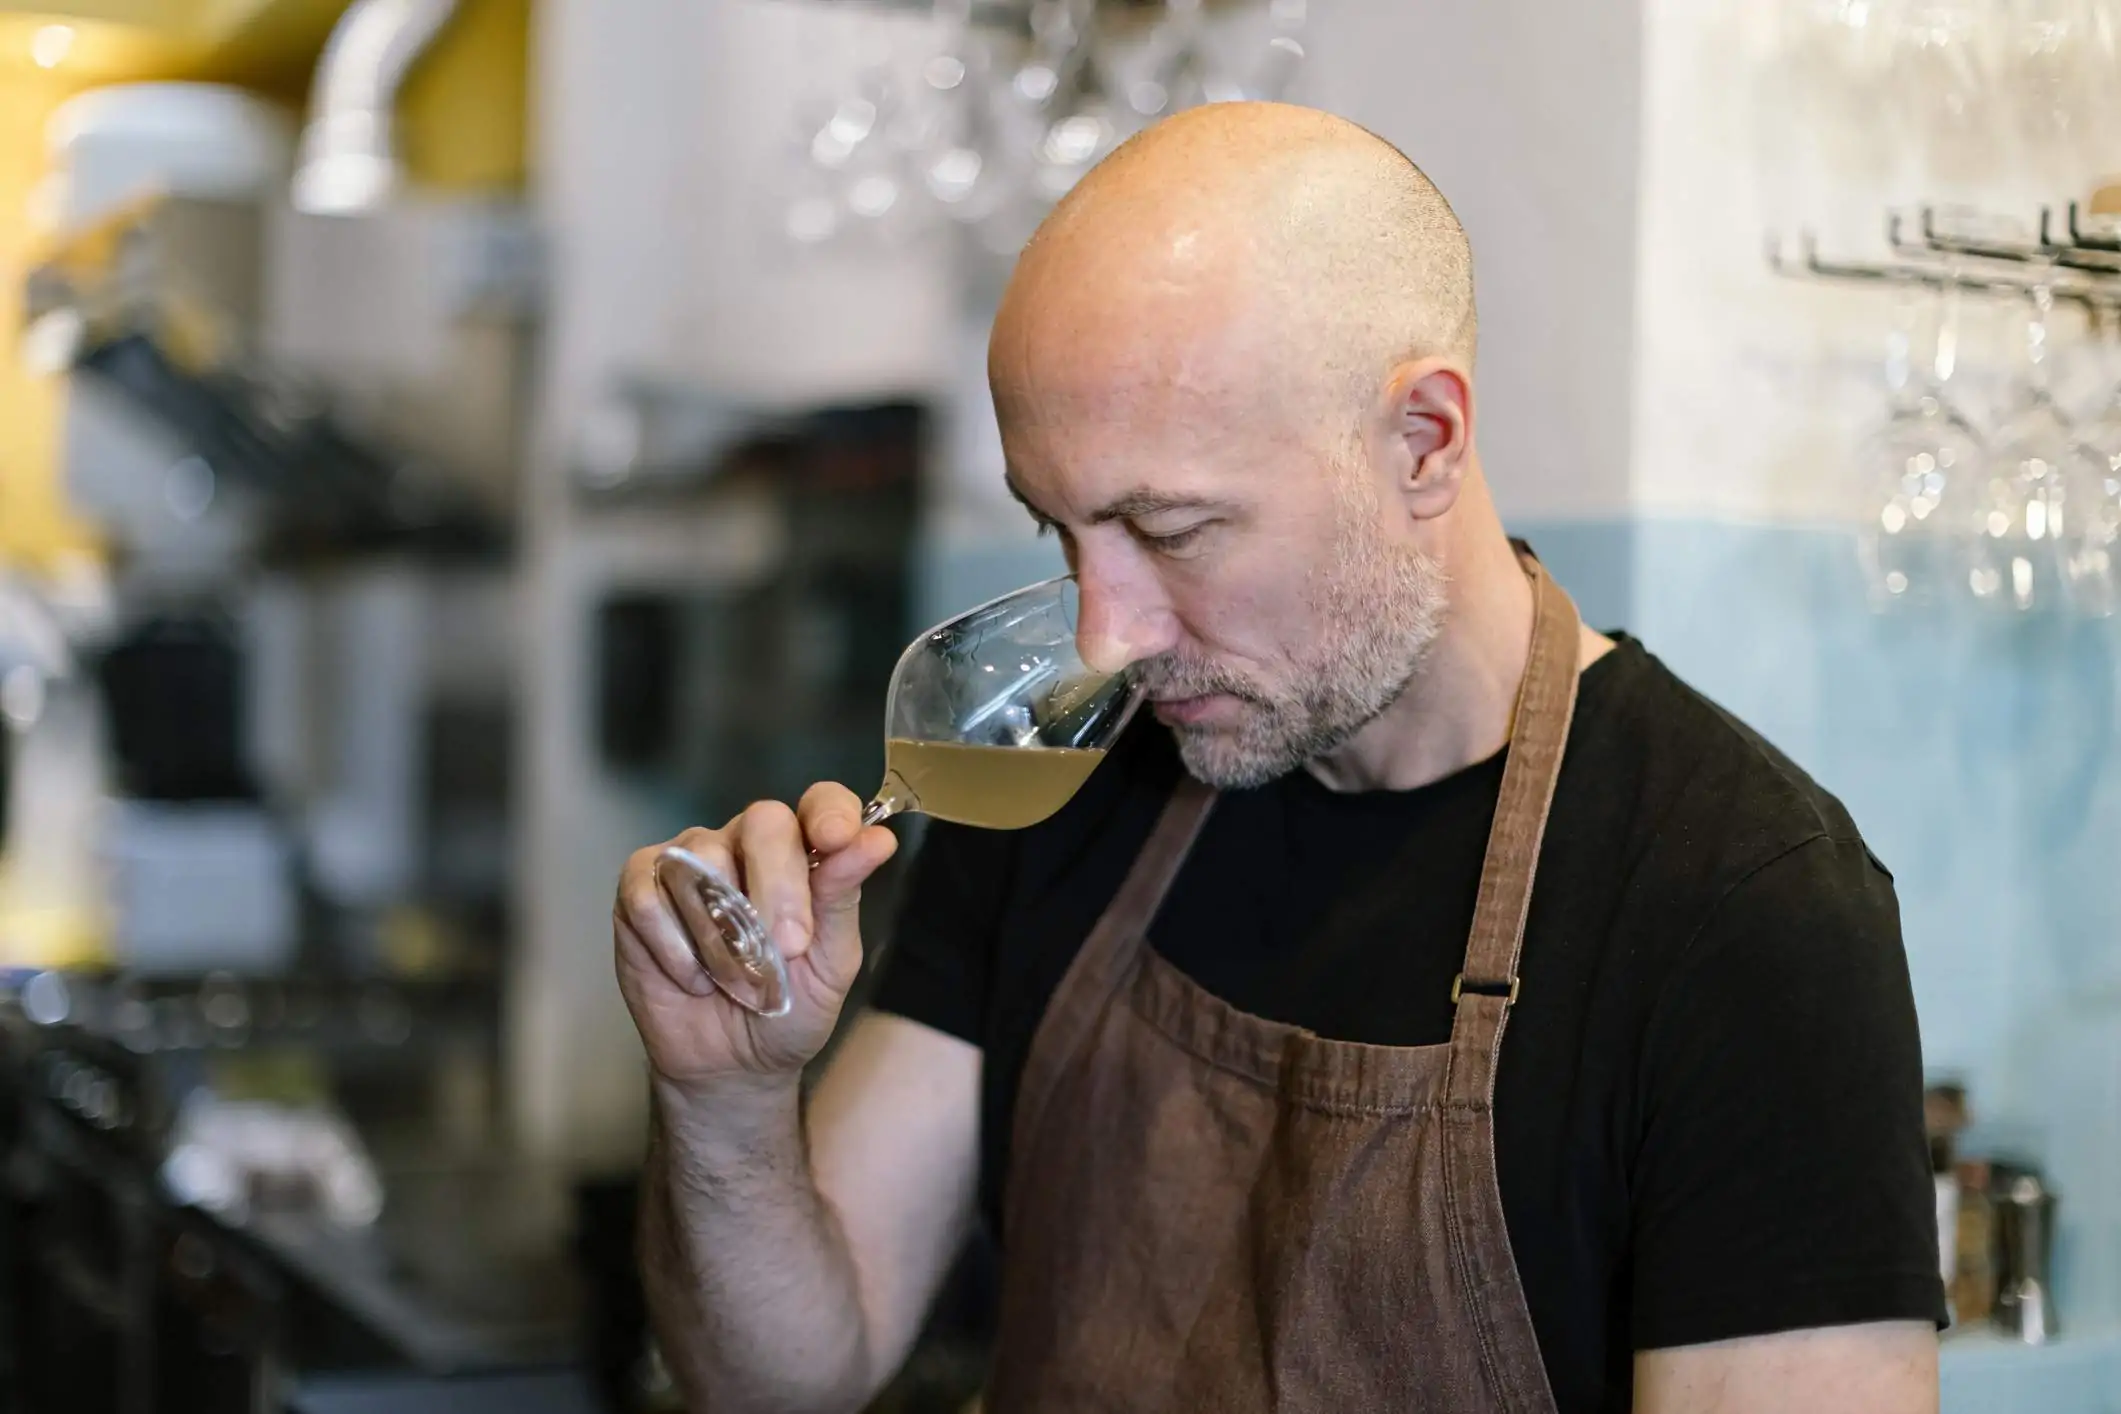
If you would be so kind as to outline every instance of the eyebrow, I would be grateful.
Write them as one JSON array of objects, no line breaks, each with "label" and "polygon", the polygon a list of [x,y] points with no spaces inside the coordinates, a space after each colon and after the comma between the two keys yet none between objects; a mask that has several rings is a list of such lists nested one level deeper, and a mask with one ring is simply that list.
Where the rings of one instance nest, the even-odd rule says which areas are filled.
[{"label": "eyebrow", "polygon": [[[1138,487],[1129,490],[1092,512],[1087,518],[1088,524],[1099,525],[1119,520],[1133,519],[1174,510],[1227,510],[1227,503],[1210,498],[1158,492]],[[1042,524],[1057,525],[1055,521],[1031,502],[1011,474],[1005,474],[1005,484],[1011,496]]]}]

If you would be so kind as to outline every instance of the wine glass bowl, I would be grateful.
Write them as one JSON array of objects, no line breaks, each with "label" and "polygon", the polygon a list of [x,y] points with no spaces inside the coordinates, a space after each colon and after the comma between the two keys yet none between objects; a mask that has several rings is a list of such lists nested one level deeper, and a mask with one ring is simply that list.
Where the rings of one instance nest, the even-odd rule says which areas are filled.
[{"label": "wine glass bowl", "polygon": [[[862,815],[865,826],[908,811],[984,828],[1014,829],[1032,826],[1062,808],[1088,778],[1138,709],[1142,694],[1132,672],[1102,673],[1085,664],[1076,648],[1080,593],[1071,575],[1014,590],[931,629],[908,645],[893,672],[886,709],[885,779]],[[659,856],[655,873],[659,889],[685,927],[705,972],[730,1000],[764,1017],[783,1015],[791,1004],[787,967],[764,922],[737,883],[692,852],[672,845]]]},{"label": "wine glass bowl", "polygon": [[870,809],[875,818],[912,810],[962,824],[1010,830],[1036,824],[1066,803],[1131,717],[1141,697],[1129,673],[1101,674],[1084,665],[1075,646],[1079,596],[1073,578],[1063,577],[1015,591],[929,631],[906,650],[893,674],[887,710],[886,779]]}]

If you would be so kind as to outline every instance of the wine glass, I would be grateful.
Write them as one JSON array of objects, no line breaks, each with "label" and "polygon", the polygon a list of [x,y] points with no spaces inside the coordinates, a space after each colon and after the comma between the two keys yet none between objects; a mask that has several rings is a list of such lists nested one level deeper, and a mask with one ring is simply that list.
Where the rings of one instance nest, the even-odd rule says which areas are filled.
[{"label": "wine glass", "polygon": [[[893,672],[886,706],[886,777],[862,815],[864,827],[908,811],[984,828],[1017,829],[1036,824],[1063,807],[1095,769],[1140,705],[1141,693],[1132,672],[1100,673],[1083,662],[1076,646],[1079,592],[1071,575],[1015,590],[933,628],[908,645]],[[763,1017],[785,1015],[790,999],[785,963],[754,906],[723,873],[687,850],[672,845],[657,860],[657,885],[687,928],[703,968],[729,999]]]},{"label": "wine glass", "polygon": [[2070,501],[2083,499],[2081,488],[2097,480],[2080,433],[2052,392],[2048,368],[2049,338],[2054,301],[2052,288],[2042,281],[2029,290],[2032,312],[2027,327],[2027,363],[2016,407],[1993,442],[1982,492],[1974,501],[1968,585],[1977,601],[2020,612],[2051,609],[2070,600],[2068,553]]},{"label": "wine glass", "polygon": [[[1965,517],[1952,514],[1978,482],[1983,449],[1979,433],[1955,405],[1947,389],[1957,364],[1960,290],[1947,282],[1937,302],[1934,356],[1919,373],[1912,367],[1913,318],[1905,312],[1895,328],[1886,372],[1893,403],[1886,423],[1867,448],[1866,459],[1879,479],[1879,495],[1860,543],[1874,604],[1881,608],[1933,601],[1950,583],[1965,531]],[[1912,288],[1902,298],[1912,302]]]}]

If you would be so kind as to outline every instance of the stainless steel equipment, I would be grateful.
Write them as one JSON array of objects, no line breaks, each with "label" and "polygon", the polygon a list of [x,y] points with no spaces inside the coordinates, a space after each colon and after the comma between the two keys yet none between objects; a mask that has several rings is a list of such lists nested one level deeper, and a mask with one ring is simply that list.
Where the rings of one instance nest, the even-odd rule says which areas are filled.
[{"label": "stainless steel equipment", "polygon": [[2026,1344],[2045,1344],[2060,1335],[2060,1320],[2054,1304],[2050,1266],[2057,1197],[2036,1173],[2018,1172],[2008,1177],[1993,1197],[1999,1282],[1992,1323]]}]

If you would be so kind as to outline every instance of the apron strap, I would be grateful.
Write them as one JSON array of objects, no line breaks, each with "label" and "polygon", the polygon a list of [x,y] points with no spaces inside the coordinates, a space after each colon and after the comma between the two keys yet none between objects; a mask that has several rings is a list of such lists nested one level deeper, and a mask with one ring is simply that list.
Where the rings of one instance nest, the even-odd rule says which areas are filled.
[{"label": "apron strap", "polygon": [[1452,1000],[1456,1008],[1448,1089],[1452,1100],[1487,1102],[1492,1099],[1495,1062],[1506,1012],[1518,995],[1518,965],[1539,852],[1573,716],[1578,680],[1580,620],[1572,600],[1529,553],[1520,555],[1533,589],[1535,612],[1528,657],[1515,708],[1508,754],[1480,881],[1473,924],[1461,972],[1452,985]]}]

